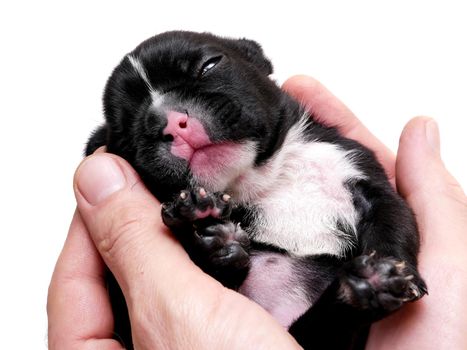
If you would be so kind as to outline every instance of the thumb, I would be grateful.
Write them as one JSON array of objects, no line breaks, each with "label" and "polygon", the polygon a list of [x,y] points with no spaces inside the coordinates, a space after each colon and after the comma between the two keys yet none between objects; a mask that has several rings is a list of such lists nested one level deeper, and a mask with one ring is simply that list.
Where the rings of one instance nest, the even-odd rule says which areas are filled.
[{"label": "thumb", "polygon": [[432,254],[436,251],[440,253],[445,247],[440,242],[440,237],[444,237],[444,243],[452,245],[452,241],[457,241],[459,248],[466,247],[467,239],[464,235],[457,234],[461,228],[467,225],[465,213],[467,203],[465,195],[460,185],[448,171],[445,167],[440,155],[440,139],[437,123],[432,119],[424,117],[416,117],[406,125],[400,139],[398,154],[396,162],[397,184],[398,190],[406,199],[414,211],[422,233],[422,260],[425,252]]},{"label": "thumb", "polygon": [[[160,215],[160,205],[143,184],[140,178],[127,162],[115,155],[104,153],[88,156],[77,169],[74,180],[74,187],[79,211],[94,243],[105,262],[115,276],[120,285],[130,307],[132,296],[156,292],[163,299],[165,295],[174,297],[174,290],[183,290],[179,285],[185,285],[187,279],[203,276],[162,222]],[[165,281],[160,284],[156,281]]]},{"label": "thumb", "polygon": [[440,144],[438,127],[433,119],[418,117],[409,122],[401,135],[396,164],[396,175],[398,191],[404,196],[415,213],[421,238],[421,247],[419,255],[419,269],[428,286],[429,295],[414,303],[405,307],[393,315],[375,324],[372,329],[366,349],[437,349],[444,348],[455,349],[466,348],[465,326],[467,322],[465,297],[467,289],[467,280],[465,251],[467,247],[467,236],[464,231],[467,226],[467,200],[459,184],[446,169],[440,157]]},{"label": "thumb", "polygon": [[181,246],[163,225],[160,215],[160,205],[146,188],[129,164],[119,157],[111,154],[99,153],[86,158],[77,169],[74,180],[74,187],[79,211],[93,241],[105,262],[115,276],[122,289],[128,306],[135,348],[208,349],[244,349],[246,344],[267,344],[258,348],[286,348],[297,345],[274,319],[257,305],[236,293],[226,289],[218,282],[202,272],[189,258]]},{"label": "thumb", "polygon": [[437,124],[433,119],[424,117],[418,117],[411,120],[406,126],[403,131],[400,139],[397,162],[398,179],[397,184],[399,192],[406,197],[413,196],[432,196],[434,191],[445,190],[444,185],[454,180],[446,170],[440,156],[440,141],[439,132]]}]

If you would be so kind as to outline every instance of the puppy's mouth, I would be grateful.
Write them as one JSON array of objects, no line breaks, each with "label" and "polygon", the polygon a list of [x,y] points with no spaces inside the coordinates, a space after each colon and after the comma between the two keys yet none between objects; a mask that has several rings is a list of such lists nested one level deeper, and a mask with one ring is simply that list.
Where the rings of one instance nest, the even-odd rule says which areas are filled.
[{"label": "puppy's mouth", "polygon": [[239,158],[241,158],[244,151],[244,145],[228,142],[224,143],[210,144],[194,150],[189,162],[190,169],[194,175],[200,178],[205,178],[215,176],[229,172],[228,170],[237,168],[239,163]]},{"label": "puppy's mouth", "polygon": [[238,143],[230,142],[213,143],[210,139],[204,127],[198,119],[190,116],[186,113],[182,113],[177,111],[168,111],[167,116],[168,123],[166,127],[163,131],[164,136],[170,135],[172,140],[170,152],[175,156],[186,160],[191,171],[194,175],[201,178],[215,176],[225,172],[226,169],[234,167],[238,158],[244,151],[244,145]]}]

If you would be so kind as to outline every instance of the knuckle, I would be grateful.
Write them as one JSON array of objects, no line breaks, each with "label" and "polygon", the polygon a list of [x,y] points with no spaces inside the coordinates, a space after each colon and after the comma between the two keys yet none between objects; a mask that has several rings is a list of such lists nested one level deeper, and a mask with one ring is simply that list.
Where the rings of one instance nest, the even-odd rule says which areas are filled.
[{"label": "knuckle", "polygon": [[126,206],[125,207],[112,210],[112,215],[108,215],[106,218],[106,222],[96,245],[101,254],[105,259],[112,260],[118,259],[128,251],[144,230],[145,225],[148,221],[140,207]]}]

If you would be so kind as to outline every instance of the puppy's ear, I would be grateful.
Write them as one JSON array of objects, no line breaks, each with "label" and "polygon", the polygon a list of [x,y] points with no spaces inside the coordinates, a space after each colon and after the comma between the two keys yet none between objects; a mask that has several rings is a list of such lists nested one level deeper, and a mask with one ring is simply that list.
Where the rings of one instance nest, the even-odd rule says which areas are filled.
[{"label": "puppy's ear", "polygon": [[233,40],[232,42],[236,49],[241,52],[244,58],[248,61],[255,65],[256,68],[266,75],[269,75],[273,73],[273,68],[272,64],[269,59],[265,57],[261,46],[256,42],[252,40],[246,39],[241,39],[237,40]]}]

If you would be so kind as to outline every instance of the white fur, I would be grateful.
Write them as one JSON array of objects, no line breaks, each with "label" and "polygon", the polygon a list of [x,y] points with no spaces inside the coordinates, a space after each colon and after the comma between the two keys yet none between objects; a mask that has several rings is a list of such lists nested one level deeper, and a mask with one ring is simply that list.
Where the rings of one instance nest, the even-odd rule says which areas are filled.
[{"label": "white fur", "polygon": [[254,223],[254,239],[260,242],[272,244],[298,256],[312,255],[326,253],[341,257],[352,246],[355,236],[347,234],[338,228],[338,222],[345,227],[347,232],[355,232],[358,215],[353,203],[351,194],[343,184],[348,180],[365,178],[352,162],[352,152],[344,150],[334,144],[323,142],[305,142],[303,135],[304,122],[298,124],[289,131],[282,147],[276,155],[265,165],[251,169],[234,183],[231,190],[237,201],[260,206],[261,211]]},{"label": "white fur", "polygon": [[128,55],[128,58],[133,67],[137,72],[141,78],[145,83],[150,92],[154,107],[158,107],[162,105],[163,101],[163,95],[159,92],[154,89],[151,84],[147,76],[146,70],[145,69],[140,60],[131,55]]}]

